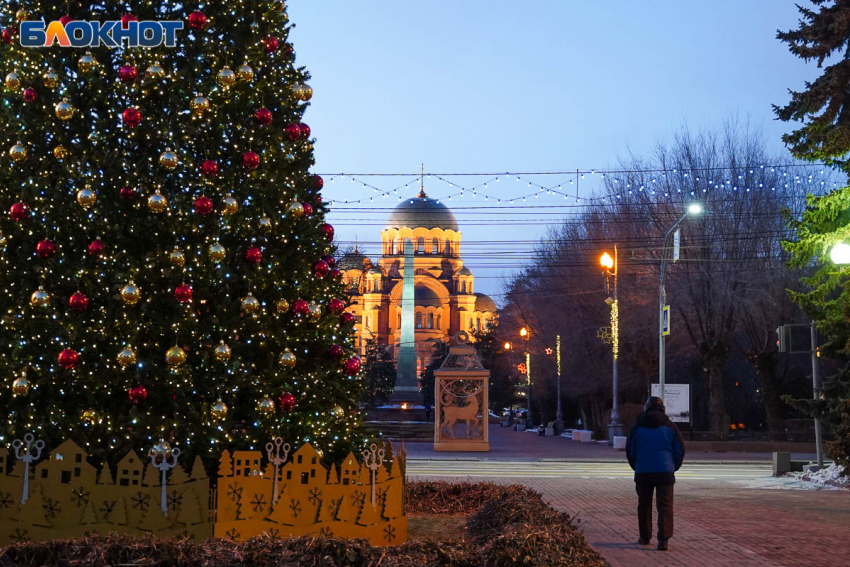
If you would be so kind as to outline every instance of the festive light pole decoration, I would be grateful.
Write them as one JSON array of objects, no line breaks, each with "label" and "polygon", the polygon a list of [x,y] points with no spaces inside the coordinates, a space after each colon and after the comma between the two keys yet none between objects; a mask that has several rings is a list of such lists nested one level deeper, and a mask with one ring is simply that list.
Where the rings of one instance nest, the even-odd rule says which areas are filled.
[{"label": "festive light pole decoration", "polygon": [[150,454],[152,466],[161,471],[161,509],[164,515],[168,515],[167,484],[167,472],[172,469],[177,465],[177,460],[181,453],[179,448],[172,449],[168,443],[161,439],[159,444],[150,450]]},{"label": "festive light pole decoration", "polygon": [[[273,441],[266,444],[267,457],[270,463],[274,465],[274,474],[272,500],[272,507],[276,505],[279,495],[278,489],[279,473],[279,467],[286,462],[291,448],[290,443],[283,443],[282,437],[275,437]],[[283,456],[279,455],[283,449]]]},{"label": "festive light pole decoration", "polygon": [[376,502],[376,475],[378,470],[382,464],[384,457],[386,451],[382,448],[379,449],[377,445],[373,443],[368,450],[361,451],[364,458],[364,466],[371,471],[371,500],[373,507]]},{"label": "festive light pole decoration", "polygon": [[22,442],[20,439],[14,440],[13,445],[16,458],[25,463],[23,486],[21,500],[21,505],[25,505],[28,499],[30,468],[31,463],[40,459],[43,450],[45,446],[45,442],[41,440],[35,440],[35,436],[31,433],[26,433]]}]

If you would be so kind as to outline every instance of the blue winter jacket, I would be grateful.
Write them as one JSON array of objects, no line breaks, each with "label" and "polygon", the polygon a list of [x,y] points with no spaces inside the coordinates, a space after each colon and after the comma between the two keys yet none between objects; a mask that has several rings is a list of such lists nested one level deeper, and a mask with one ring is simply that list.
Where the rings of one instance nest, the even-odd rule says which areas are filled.
[{"label": "blue winter jacket", "polygon": [[675,483],[675,472],[681,467],[685,452],[683,439],[678,429],[662,411],[648,411],[639,415],[628,436],[626,449],[628,461],[635,474],[634,480],[638,484],[671,485]]}]

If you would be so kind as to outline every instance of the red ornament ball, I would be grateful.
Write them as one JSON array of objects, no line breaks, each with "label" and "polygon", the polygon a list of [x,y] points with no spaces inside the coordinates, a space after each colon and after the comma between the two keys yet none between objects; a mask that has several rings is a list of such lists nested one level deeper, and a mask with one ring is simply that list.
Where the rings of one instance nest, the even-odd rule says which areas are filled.
[{"label": "red ornament ball", "polygon": [[294,314],[302,316],[310,315],[310,311],[309,304],[305,300],[301,299],[297,299],[292,305],[292,309]]},{"label": "red ornament ball", "polygon": [[327,241],[332,242],[334,238],[335,231],[333,226],[327,223],[324,223],[321,228],[325,235]]},{"label": "red ornament ball", "polygon": [[266,108],[261,108],[256,111],[254,115],[254,119],[256,123],[262,126],[267,126],[271,124],[273,120],[273,116],[270,110]]},{"label": "red ornament ball", "polygon": [[271,36],[266,39],[266,44],[265,48],[266,52],[270,54],[276,52],[279,47],[279,42],[277,38],[273,36]]},{"label": "red ornament ball", "polygon": [[277,406],[279,410],[287,413],[292,411],[296,406],[296,398],[290,393],[286,392],[281,394],[276,397],[275,401]]},{"label": "red ornament ball", "polygon": [[329,357],[332,361],[337,362],[341,360],[344,355],[344,351],[343,347],[337,344],[333,344],[329,349]]},{"label": "red ornament ball", "polygon": [[124,200],[129,201],[134,200],[136,196],[136,192],[134,188],[129,186],[125,186],[120,189],[120,195]]},{"label": "red ornament ball", "polygon": [[358,374],[361,368],[362,363],[360,357],[354,356],[344,362],[344,370],[347,375],[352,376]]},{"label": "red ornament ball", "polygon": [[313,270],[313,274],[316,278],[323,279],[329,274],[330,268],[327,263],[323,260],[319,260],[314,263],[312,270]]},{"label": "red ornament ball", "polygon": [[334,279],[338,279],[342,277],[342,272],[338,269],[334,268],[331,273],[331,277]]},{"label": "red ornament ball", "polygon": [[251,247],[246,250],[244,255],[245,259],[249,264],[254,265],[259,264],[262,260],[262,252],[260,248],[256,247]]},{"label": "red ornament ball", "polygon": [[78,364],[79,360],[79,356],[77,352],[71,349],[66,349],[59,353],[58,362],[61,367],[67,369],[72,369]]},{"label": "red ornament ball", "polygon": [[137,78],[138,74],[137,69],[133,66],[127,65],[123,65],[119,70],[118,74],[120,82],[127,83],[134,82]]},{"label": "red ornament ball", "polygon": [[330,313],[334,315],[338,315],[342,314],[345,308],[345,304],[342,300],[337,298],[334,298],[329,301],[327,306]]},{"label": "red ornament ball", "polygon": [[148,395],[147,389],[142,385],[131,387],[128,391],[129,398],[132,403],[137,404],[145,401]]},{"label": "red ornament ball", "polygon": [[132,107],[125,110],[122,115],[124,124],[130,127],[136,127],[141,124],[142,120],[142,115],[138,108]]},{"label": "red ornament ball", "polygon": [[195,200],[194,205],[194,211],[198,214],[202,215],[206,215],[212,212],[214,208],[214,205],[211,199],[210,199],[205,196],[202,196]]},{"label": "red ornament ball", "polygon": [[199,11],[195,11],[187,17],[187,22],[191,28],[200,30],[205,28],[207,24],[207,17],[204,13]]},{"label": "red ornament ball", "polygon": [[70,15],[66,15],[59,18],[60,23],[64,24],[62,25],[64,26],[71,22],[76,21]]},{"label": "red ornament ball", "polygon": [[307,202],[305,201],[301,203],[303,208],[305,218],[306,217],[310,217],[313,213],[313,207]]},{"label": "red ornament ball", "polygon": [[69,302],[69,307],[73,310],[79,312],[85,311],[88,307],[89,300],[85,295],[79,292],[76,292],[70,297]]},{"label": "red ornament ball", "polygon": [[335,268],[336,263],[335,259],[333,255],[328,255],[323,258],[323,259],[331,268]]},{"label": "red ornament ball", "polygon": [[26,102],[35,102],[38,97],[37,91],[33,88],[26,88],[23,93],[23,97]]},{"label": "red ornament ball", "polygon": [[252,151],[248,151],[243,154],[242,158],[242,162],[243,168],[248,170],[252,170],[256,169],[259,165],[260,161],[259,155]]},{"label": "red ornament ball", "polygon": [[297,123],[290,123],[284,128],[284,133],[288,140],[293,141],[298,140],[301,135],[301,129]]},{"label": "red ornament ball", "polygon": [[301,123],[299,126],[300,133],[300,137],[303,139],[309,139],[311,133],[311,129],[310,128],[307,124]]},{"label": "red ornament ball", "polygon": [[6,44],[12,45],[14,41],[14,37],[17,33],[16,29],[12,27],[6,27],[2,32],[2,38],[3,42],[8,43]]},{"label": "red ornament ball", "polygon": [[121,17],[122,29],[129,29],[130,25],[129,26],[130,22],[137,22],[138,18],[132,14],[126,14]]},{"label": "red ornament ball", "polygon": [[95,256],[99,256],[103,249],[103,243],[99,240],[93,240],[88,247],[88,251],[89,255]]},{"label": "red ornament ball", "polygon": [[354,322],[355,318],[353,314],[349,312],[345,312],[340,315],[340,324],[343,325],[347,325]]},{"label": "red ornament ball", "polygon": [[16,202],[10,209],[10,218],[17,222],[21,222],[27,218],[29,212],[28,207],[22,202]]},{"label": "red ornament ball", "polygon": [[217,163],[213,160],[207,160],[202,162],[199,169],[202,174],[208,178],[213,178],[217,176],[219,171],[219,167]]},{"label": "red ornament ball", "polygon": [[177,287],[174,292],[174,297],[178,302],[183,303],[187,303],[191,301],[193,297],[193,292],[192,288],[188,285],[184,283]]},{"label": "red ornament ball", "polygon": [[322,177],[318,175],[313,175],[312,177],[315,190],[320,190],[324,187],[324,182]]},{"label": "red ornament ball", "polygon": [[55,244],[50,240],[46,239],[41,241],[37,244],[36,251],[39,257],[47,259],[54,257],[56,253],[56,249]]}]

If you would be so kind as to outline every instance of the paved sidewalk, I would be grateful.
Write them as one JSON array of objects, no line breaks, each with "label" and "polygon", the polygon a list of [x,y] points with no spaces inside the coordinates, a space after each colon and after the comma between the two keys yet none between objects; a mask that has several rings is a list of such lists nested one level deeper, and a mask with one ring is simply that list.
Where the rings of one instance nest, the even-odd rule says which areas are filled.
[{"label": "paved sidewalk", "polygon": [[[616,451],[606,443],[579,443],[563,437],[543,437],[531,432],[517,432],[509,428],[490,424],[489,431],[491,450],[487,453],[465,452],[435,452],[431,442],[406,442],[405,446],[409,459],[442,460],[477,460],[523,462],[534,462],[558,460],[577,461],[625,461],[625,452]],[[689,452],[687,456],[688,460],[698,460],[740,462],[771,462],[772,457],[771,453],[746,453],[724,452],[720,453],[700,452]],[[815,454],[794,454],[793,459],[815,459]],[[687,439],[685,443],[687,449]]]}]

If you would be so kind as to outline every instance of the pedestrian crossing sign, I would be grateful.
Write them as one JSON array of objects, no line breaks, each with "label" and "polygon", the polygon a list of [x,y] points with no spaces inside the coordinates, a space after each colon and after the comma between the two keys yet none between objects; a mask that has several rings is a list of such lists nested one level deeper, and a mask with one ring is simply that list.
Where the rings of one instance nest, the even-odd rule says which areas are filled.
[{"label": "pedestrian crossing sign", "polygon": [[666,336],[670,335],[670,305],[665,305],[662,309],[662,336]]}]

